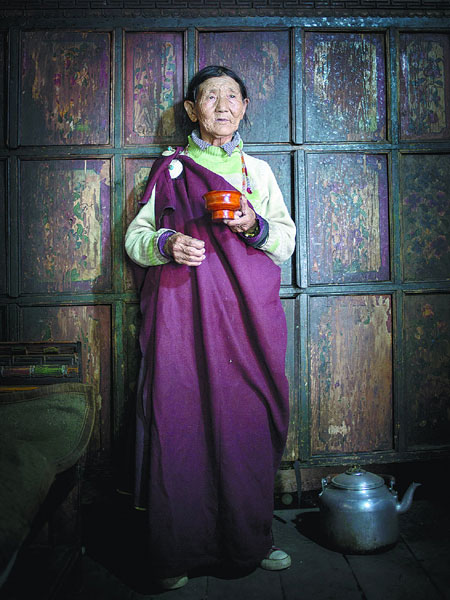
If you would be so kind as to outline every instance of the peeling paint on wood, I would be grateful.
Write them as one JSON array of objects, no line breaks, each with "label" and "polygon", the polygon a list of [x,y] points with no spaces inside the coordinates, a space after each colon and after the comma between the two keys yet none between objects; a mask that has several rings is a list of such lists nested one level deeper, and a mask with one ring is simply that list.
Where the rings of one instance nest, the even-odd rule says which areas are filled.
[{"label": "peeling paint on wood", "polygon": [[298,396],[298,391],[296,385],[295,370],[296,372],[295,337],[295,299],[282,299],[282,303],[286,316],[288,331],[288,339],[286,357],[286,375],[289,381],[290,411],[290,416],[289,427],[286,446],[282,460],[294,460],[298,459],[298,439],[300,423]]},{"label": "peeling paint on wood", "polygon": [[[139,202],[145,190],[151,168],[155,160],[154,158],[127,158],[125,161],[125,178],[126,198],[124,232],[141,208]],[[124,268],[125,290],[134,290],[135,286],[130,266],[131,260],[126,255],[125,270]]]},{"label": "peeling paint on wood", "polygon": [[407,429],[408,449],[424,446],[448,445],[450,437],[450,295],[446,294],[427,294],[407,295],[404,300],[405,356],[405,399],[407,406]]},{"label": "peeling paint on wood", "polygon": [[7,243],[6,198],[6,164],[4,160],[0,160],[0,294],[5,294],[7,290],[7,260],[8,254]]},{"label": "peeling paint on wood", "polygon": [[411,154],[401,156],[400,180],[402,216],[403,266],[405,281],[432,280],[450,280],[450,154]]},{"label": "peeling paint on wood", "polygon": [[21,166],[21,230],[22,288],[25,293],[60,291],[105,291],[111,289],[110,160],[74,160],[22,161]]},{"label": "peeling paint on wood", "polygon": [[3,108],[5,105],[5,72],[6,68],[5,61],[5,48],[6,44],[5,35],[3,32],[0,32],[0,107],[2,107],[2,110],[0,110],[0,145],[2,148],[5,144],[5,120],[6,112]]},{"label": "peeling paint on wood", "polygon": [[7,310],[6,306],[0,306],[0,340],[2,341],[6,341],[7,339]]},{"label": "peeling paint on wood", "polygon": [[198,45],[200,69],[211,64],[225,65],[234,70],[245,82],[250,99],[247,115],[251,123],[251,130],[241,126],[244,142],[288,142],[290,137],[290,88],[289,31],[259,31],[240,32],[200,32]]},{"label": "peeling paint on wood", "polygon": [[50,306],[26,307],[22,308],[20,339],[31,341],[81,341],[82,347],[83,381],[92,384],[99,402],[98,407],[100,411],[97,417],[92,439],[90,443],[88,455],[88,468],[90,463],[97,461],[102,454],[110,452],[111,384],[111,306],[97,306]]},{"label": "peeling paint on wood", "polygon": [[450,135],[450,38],[448,34],[438,33],[405,33],[400,35],[400,92],[401,138],[406,140],[425,139],[448,139]]},{"label": "peeling paint on wood", "polygon": [[387,162],[385,155],[369,155],[353,154],[311,154],[307,156],[308,205],[309,217],[309,260],[310,280],[312,284],[325,283],[364,282],[389,279],[389,236]]},{"label": "peeling paint on wood", "polygon": [[163,141],[172,142],[177,138],[176,105],[182,103],[183,97],[183,34],[170,32],[127,33],[125,46],[126,52],[125,97],[125,144],[148,144]]},{"label": "peeling paint on wood", "polygon": [[126,369],[125,376],[125,388],[127,391],[127,402],[134,404],[136,401],[137,385],[141,359],[141,354],[139,342],[139,335],[141,323],[141,317],[139,305],[135,304],[130,304],[126,306],[125,326]]},{"label": "peeling paint on wood", "polygon": [[376,141],[386,139],[386,104],[385,47],[383,34],[375,33],[316,33],[310,32],[305,34],[305,56],[306,140],[311,141]]},{"label": "peeling paint on wood", "polygon": [[110,140],[110,89],[111,85],[110,48],[111,41],[109,33],[53,32],[35,32],[22,32],[22,62],[20,116],[20,142],[24,145],[57,144],[108,144]]},{"label": "peeling paint on wood", "polygon": [[362,296],[314,297],[310,298],[310,379],[311,431],[311,449],[313,454],[371,452],[391,449],[393,445],[392,434],[392,329],[391,298],[387,295]]}]

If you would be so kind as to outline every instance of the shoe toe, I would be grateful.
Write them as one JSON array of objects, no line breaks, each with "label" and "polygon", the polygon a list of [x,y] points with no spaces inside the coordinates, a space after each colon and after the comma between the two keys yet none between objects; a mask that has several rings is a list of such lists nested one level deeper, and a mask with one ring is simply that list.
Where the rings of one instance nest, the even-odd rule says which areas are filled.
[{"label": "shoe toe", "polygon": [[287,553],[277,548],[269,552],[265,559],[261,561],[260,565],[263,569],[270,570],[282,570],[287,568],[291,566],[291,557]]},{"label": "shoe toe", "polygon": [[164,590],[173,590],[178,589],[184,586],[188,583],[188,575],[181,575],[181,576],[162,579],[158,579],[158,583]]}]

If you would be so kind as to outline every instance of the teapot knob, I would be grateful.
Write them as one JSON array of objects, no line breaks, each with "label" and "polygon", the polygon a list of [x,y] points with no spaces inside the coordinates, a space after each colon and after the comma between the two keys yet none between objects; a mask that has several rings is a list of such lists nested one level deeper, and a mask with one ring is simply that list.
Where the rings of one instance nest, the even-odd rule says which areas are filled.
[{"label": "teapot knob", "polygon": [[380,474],[381,478],[382,476],[383,478],[388,486],[389,486],[389,490],[390,492],[394,492],[394,488],[393,490],[396,481],[394,476],[389,474]]}]

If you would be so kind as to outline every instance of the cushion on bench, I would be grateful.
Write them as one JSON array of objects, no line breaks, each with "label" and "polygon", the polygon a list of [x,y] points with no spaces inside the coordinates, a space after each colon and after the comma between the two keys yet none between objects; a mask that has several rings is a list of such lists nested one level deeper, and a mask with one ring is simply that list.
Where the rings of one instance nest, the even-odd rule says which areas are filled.
[{"label": "cushion on bench", "polygon": [[84,453],[92,432],[95,416],[95,406],[92,386],[78,382],[45,386],[32,390],[0,393],[0,574],[4,571],[28,534],[33,520],[40,508],[56,475],[74,465]]}]

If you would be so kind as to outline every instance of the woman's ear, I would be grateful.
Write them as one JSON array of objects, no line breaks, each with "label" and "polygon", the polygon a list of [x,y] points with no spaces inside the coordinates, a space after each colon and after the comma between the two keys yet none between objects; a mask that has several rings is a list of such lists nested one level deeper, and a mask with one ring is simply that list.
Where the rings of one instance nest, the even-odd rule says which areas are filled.
[{"label": "woman's ear", "polygon": [[195,106],[193,102],[189,100],[185,100],[187,101],[184,101],[184,107],[189,117],[192,122],[196,122],[198,120],[197,117],[195,110]]}]

